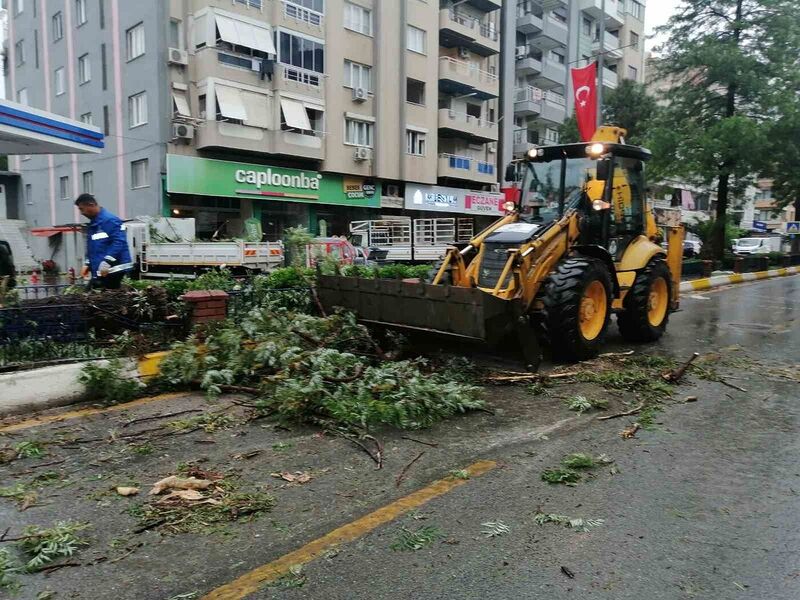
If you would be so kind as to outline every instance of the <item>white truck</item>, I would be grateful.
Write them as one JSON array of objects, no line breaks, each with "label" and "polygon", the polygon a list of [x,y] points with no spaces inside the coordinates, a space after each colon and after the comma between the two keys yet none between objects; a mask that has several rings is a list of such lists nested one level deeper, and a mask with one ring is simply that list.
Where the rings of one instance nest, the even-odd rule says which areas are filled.
[{"label": "white truck", "polygon": [[772,237],[755,237],[736,239],[733,244],[733,252],[738,255],[765,255],[774,252],[783,252],[783,242],[782,237],[774,236]]},{"label": "white truck", "polygon": [[350,223],[350,239],[354,246],[370,249],[370,257],[375,256],[381,257],[379,262],[393,262],[422,263],[439,261],[446,253],[448,248],[454,245],[467,244],[474,236],[474,221],[470,218],[436,218],[414,219],[398,217],[378,220],[358,221]]},{"label": "white truck", "polygon": [[198,274],[209,269],[225,267],[239,273],[251,273],[268,272],[285,265],[284,248],[282,242],[248,242],[240,240],[218,241],[195,241],[195,220],[191,218],[163,218],[139,217],[126,223],[127,236],[132,259],[142,277],[153,278],[193,278]]}]

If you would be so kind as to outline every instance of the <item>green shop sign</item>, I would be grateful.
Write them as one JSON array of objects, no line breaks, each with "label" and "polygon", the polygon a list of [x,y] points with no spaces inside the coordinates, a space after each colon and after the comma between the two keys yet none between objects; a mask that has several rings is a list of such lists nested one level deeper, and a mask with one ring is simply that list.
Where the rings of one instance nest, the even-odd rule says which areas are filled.
[{"label": "green shop sign", "polygon": [[169,154],[167,158],[167,193],[257,199],[375,208],[379,208],[381,193],[380,184],[368,179],[269,166],[199,158]]}]

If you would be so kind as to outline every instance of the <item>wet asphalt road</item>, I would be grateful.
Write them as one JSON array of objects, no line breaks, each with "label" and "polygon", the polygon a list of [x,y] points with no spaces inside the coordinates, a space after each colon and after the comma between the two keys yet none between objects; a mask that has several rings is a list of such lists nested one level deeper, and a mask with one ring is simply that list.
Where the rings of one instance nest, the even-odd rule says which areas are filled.
[{"label": "wet asphalt road", "polygon": [[[423,519],[409,519],[380,529],[329,560],[318,561],[306,568],[307,584],[300,589],[268,589],[256,594],[256,598],[311,598],[318,600],[387,599],[391,598],[488,600],[545,599],[673,600],[687,598],[707,599],[797,600],[800,593],[800,383],[734,368],[729,381],[749,391],[744,393],[714,382],[701,382],[681,392],[699,396],[699,402],[673,406],[660,415],[658,429],[626,442],[619,437],[625,419],[592,424],[541,443],[515,442],[490,453],[504,468],[475,480],[420,510]],[[800,369],[800,276],[686,297],[659,349],[679,357],[740,346],[752,358],[770,366],[773,361]],[[614,458],[619,472],[603,471],[596,479],[573,488],[546,485],[538,479],[542,468],[557,464],[561,456],[574,451],[603,452]],[[413,553],[387,551],[402,524],[414,530],[421,525],[437,527],[445,541]],[[605,520],[604,524],[586,534],[533,522],[533,515],[538,511]],[[500,521],[511,529],[506,535],[489,539],[482,534],[483,522]],[[575,575],[573,579],[564,574],[562,566]]]},{"label": "wet asphalt road", "polygon": [[[800,276],[686,296],[663,342],[645,350],[684,359],[694,352],[718,352],[728,361],[722,373],[745,393],[715,382],[691,378],[674,397],[698,396],[698,402],[672,405],[657,416],[657,427],[624,441],[619,434],[635,417],[598,422],[592,414],[578,417],[563,408],[559,394],[593,393],[593,389],[569,384],[550,397],[531,397],[525,387],[490,388],[490,403],[497,415],[474,414],[410,435],[440,444],[436,449],[405,439],[402,433],[385,432],[386,466],[378,472],[365,455],[341,439],[324,437],[311,427],[284,431],[260,423],[211,434],[156,438],[152,454],[135,456],[122,443],[54,450],[67,461],[60,467],[73,485],[43,491],[40,504],[20,513],[9,500],[0,502],[0,530],[69,519],[88,522],[91,545],[78,555],[83,562],[105,557],[105,562],[26,577],[17,598],[36,598],[40,592],[57,592],[52,598],[164,600],[202,595],[341,526],[482,458],[497,461],[499,467],[305,566],[300,588],[280,583],[262,588],[251,598],[332,600],[445,599],[473,600],[550,599],[659,600],[700,599],[797,600],[800,596],[800,381]],[[277,497],[274,512],[251,523],[236,523],[221,534],[168,536],[153,531],[131,534],[136,522],[127,509],[140,499],[124,499],[108,493],[109,486],[134,483],[143,487],[173,472],[177,463],[201,459],[204,468],[235,469],[243,480],[264,487]],[[11,440],[52,437],[61,431],[88,438],[124,430],[126,421],[189,408],[208,408],[198,396],[18,432]],[[616,461],[576,487],[552,486],[540,481],[540,473],[571,452],[605,453]],[[415,553],[390,550],[402,527],[412,529],[434,527],[442,538]],[[605,521],[587,533],[533,522],[539,511]],[[282,485],[268,474],[280,470],[313,472],[312,483],[297,487]],[[484,523],[500,521],[511,531],[493,539],[483,535]],[[407,480],[398,486],[396,474],[424,449],[425,455],[409,470]],[[0,471],[0,479],[37,463],[31,460]],[[636,401],[630,396],[612,399],[611,412]],[[244,461],[235,457],[256,448],[262,454]],[[613,335],[609,352],[628,348]],[[111,564],[130,547],[134,553]]]}]

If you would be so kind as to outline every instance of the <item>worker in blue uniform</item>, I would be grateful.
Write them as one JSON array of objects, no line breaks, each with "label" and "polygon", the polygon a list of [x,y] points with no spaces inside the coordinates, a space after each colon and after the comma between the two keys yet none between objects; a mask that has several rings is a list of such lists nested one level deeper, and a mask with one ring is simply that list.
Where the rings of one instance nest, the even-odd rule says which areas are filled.
[{"label": "worker in blue uniform", "polygon": [[118,289],[125,274],[133,268],[124,224],[121,219],[99,205],[95,198],[90,194],[81,194],[75,203],[80,213],[90,221],[86,235],[87,241],[86,259],[82,273],[83,278],[91,276],[89,287],[93,289]]}]

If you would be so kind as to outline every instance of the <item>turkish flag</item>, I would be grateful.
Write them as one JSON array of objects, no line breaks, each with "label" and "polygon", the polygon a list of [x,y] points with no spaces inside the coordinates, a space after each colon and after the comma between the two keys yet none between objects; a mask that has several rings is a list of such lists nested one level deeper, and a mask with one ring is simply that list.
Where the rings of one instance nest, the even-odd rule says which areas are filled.
[{"label": "turkish flag", "polygon": [[583,68],[575,68],[571,69],[574,92],[575,108],[578,128],[583,141],[590,141],[597,128],[597,113],[598,109],[597,86],[597,63],[594,62]]}]

